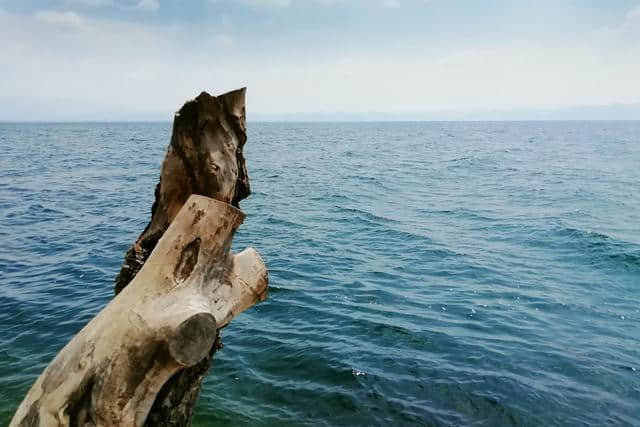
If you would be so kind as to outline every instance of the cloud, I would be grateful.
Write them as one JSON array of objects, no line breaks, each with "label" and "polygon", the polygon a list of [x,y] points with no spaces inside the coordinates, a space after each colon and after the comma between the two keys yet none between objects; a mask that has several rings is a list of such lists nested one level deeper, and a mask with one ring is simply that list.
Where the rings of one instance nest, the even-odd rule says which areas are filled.
[{"label": "cloud", "polygon": [[69,6],[74,5],[86,6],[91,7],[99,7],[110,6],[114,4],[114,0],[65,0],[65,5]]},{"label": "cloud", "polygon": [[224,34],[219,34],[214,37],[214,41],[217,47],[228,47],[233,45],[233,39],[230,35]]},{"label": "cloud", "polygon": [[399,8],[401,5],[399,1],[400,0],[383,0],[382,3],[382,7],[387,8]]},{"label": "cloud", "polygon": [[76,6],[93,7],[97,8],[101,7],[114,6],[125,9],[133,9],[142,11],[153,12],[157,11],[160,7],[159,0],[138,0],[134,3],[115,0],[64,0],[65,6],[69,7]]},{"label": "cloud", "polygon": [[160,0],[141,0],[133,7],[138,10],[145,11],[154,12],[158,10],[160,6],[159,1]]},{"label": "cloud", "polygon": [[640,5],[627,11],[621,20],[618,25],[599,28],[594,33],[591,39],[591,43],[595,46],[599,48],[601,53],[607,56],[609,52],[617,53],[625,49],[631,55],[640,55],[640,43],[637,42],[640,40]]},{"label": "cloud", "polygon": [[[250,111],[266,113],[329,111],[480,111],[640,102],[640,86],[636,84],[640,69],[639,18],[636,12],[621,12],[616,27],[546,40],[541,38],[492,40],[467,40],[458,44],[438,42],[438,49],[428,47],[429,40],[421,39],[425,46],[401,46],[404,35],[388,33],[394,48],[375,43],[379,40],[356,40],[351,47],[346,36],[344,45],[334,46],[326,42],[326,33],[296,41],[284,27],[275,41],[242,30],[252,23],[234,22],[226,15],[213,15],[202,26],[148,19],[138,21],[96,18],[93,14],[44,10],[31,14],[10,13],[0,11],[0,40],[4,41],[0,61],[0,119],[103,119],[170,118],[172,111],[186,99],[204,90],[220,92],[248,85]],[[33,99],[18,110],[6,99]],[[380,0],[375,0],[370,11],[380,13]],[[403,2],[400,14],[410,7],[409,2]],[[127,10],[115,7],[114,12],[127,14]]]},{"label": "cloud", "polygon": [[[99,19],[73,12],[39,11],[30,15],[4,12],[0,11],[0,38],[4,41],[0,63],[0,119],[62,120],[111,118],[128,119],[155,117],[169,119],[173,111],[187,98],[205,89],[214,92],[226,91],[241,85],[241,70],[248,67],[239,60],[229,57],[233,43],[232,35],[210,26],[206,32],[189,26],[157,25],[107,19]],[[21,109],[14,109],[12,100],[21,100]]]},{"label": "cloud", "polygon": [[[289,7],[294,3],[302,5],[306,3],[313,3],[322,5],[326,6],[330,6],[340,4],[345,2],[348,0],[279,0],[238,0],[242,3],[251,7],[258,8],[285,8]],[[214,3],[218,3],[225,0],[209,0]],[[233,1],[235,0],[228,0]]]},{"label": "cloud", "polygon": [[283,8],[285,7],[289,7],[291,3],[291,0],[239,0],[243,3],[253,7],[279,7]]},{"label": "cloud", "polygon": [[86,20],[78,14],[72,11],[66,11],[62,12],[56,11],[39,11],[34,14],[34,19],[42,23],[51,24],[58,26],[72,27],[75,28],[82,28],[86,26]]},{"label": "cloud", "polygon": [[635,20],[640,20],[640,5],[628,11],[625,16],[626,20],[630,21]]}]

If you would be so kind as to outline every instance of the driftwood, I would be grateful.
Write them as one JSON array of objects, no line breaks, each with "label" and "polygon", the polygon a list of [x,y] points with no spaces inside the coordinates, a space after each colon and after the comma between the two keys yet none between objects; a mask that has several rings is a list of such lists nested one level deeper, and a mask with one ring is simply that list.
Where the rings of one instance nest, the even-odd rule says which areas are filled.
[{"label": "driftwood", "polygon": [[194,100],[187,102],[175,116],[172,138],[163,163],[160,180],[156,188],[151,221],[127,254],[121,271],[116,280],[116,297],[65,346],[37,380],[14,415],[11,425],[97,425],[153,425],[174,426],[190,424],[200,387],[219,342],[219,332],[234,316],[267,296],[267,270],[258,253],[250,248],[234,256],[230,252],[232,236],[244,217],[238,206],[240,200],[249,194],[249,184],[242,149],[246,140],[244,94],[243,89],[216,97],[203,93]]}]

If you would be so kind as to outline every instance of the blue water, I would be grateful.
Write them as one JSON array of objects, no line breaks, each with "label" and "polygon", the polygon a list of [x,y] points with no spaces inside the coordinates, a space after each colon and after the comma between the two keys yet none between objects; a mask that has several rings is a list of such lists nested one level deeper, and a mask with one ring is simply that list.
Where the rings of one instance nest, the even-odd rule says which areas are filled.
[{"label": "blue water", "polygon": [[[254,194],[241,205],[248,215],[233,247],[256,246],[269,264],[271,283],[269,299],[235,319],[223,333],[224,349],[217,354],[198,406],[195,425],[640,425],[640,122],[526,122],[520,123],[436,123],[250,124],[246,153]],[[127,249],[148,221],[154,187],[171,129],[168,124],[0,124],[0,424],[6,423],[36,376],[57,352],[112,296],[114,279]]]}]

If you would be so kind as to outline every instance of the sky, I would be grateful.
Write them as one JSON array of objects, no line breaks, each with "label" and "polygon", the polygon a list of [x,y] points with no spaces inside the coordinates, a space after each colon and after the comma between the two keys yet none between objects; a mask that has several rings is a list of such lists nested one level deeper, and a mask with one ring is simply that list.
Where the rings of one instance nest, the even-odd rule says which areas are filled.
[{"label": "sky", "polygon": [[640,115],[640,0],[177,0],[0,0],[0,121],[109,120],[169,120],[184,101],[205,90],[213,94],[247,86],[247,118],[310,117],[390,117],[394,118],[496,116],[517,112],[590,111],[607,106],[610,116],[631,109]]}]

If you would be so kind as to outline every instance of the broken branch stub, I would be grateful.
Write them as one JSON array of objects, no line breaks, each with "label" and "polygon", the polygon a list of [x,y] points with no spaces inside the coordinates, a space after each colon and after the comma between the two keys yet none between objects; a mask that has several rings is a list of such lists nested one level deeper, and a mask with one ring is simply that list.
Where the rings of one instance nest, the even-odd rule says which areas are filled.
[{"label": "broken branch stub", "polygon": [[245,88],[214,97],[203,91],[197,98],[186,103],[175,115],[171,140],[162,165],[160,180],[155,189],[155,200],[152,207],[152,217],[148,225],[127,253],[121,270],[116,280],[115,293],[119,293],[135,276],[145,262],[152,250],[188,197],[193,194],[204,195],[239,207],[239,202],[250,194],[249,180],[242,149],[246,143],[245,106]]}]

